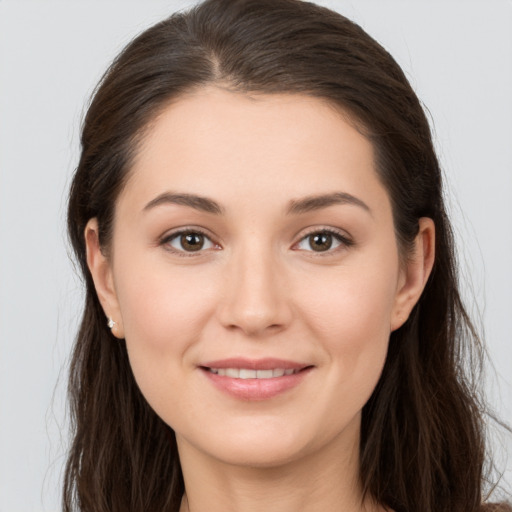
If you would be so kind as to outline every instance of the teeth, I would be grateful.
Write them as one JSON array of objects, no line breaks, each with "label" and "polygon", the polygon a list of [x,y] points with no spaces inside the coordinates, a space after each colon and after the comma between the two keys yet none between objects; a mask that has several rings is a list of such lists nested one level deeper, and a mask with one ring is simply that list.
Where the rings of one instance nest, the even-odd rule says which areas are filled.
[{"label": "teeth", "polygon": [[[239,378],[242,379],[253,379],[257,377],[257,372],[256,370],[244,369],[240,369],[239,372]],[[237,377],[235,373],[237,371],[235,370],[234,370],[232,375],[231,376],[235,378]]]},{"label": "teeth", "polygon": [[209,368],[209,372],[222,376],[241,379],[268,379],[277,377],[281,377],[285,375],[291,375],[300,371],[299,369],[285,369],[281,368],[262,370],[231,368]]}]

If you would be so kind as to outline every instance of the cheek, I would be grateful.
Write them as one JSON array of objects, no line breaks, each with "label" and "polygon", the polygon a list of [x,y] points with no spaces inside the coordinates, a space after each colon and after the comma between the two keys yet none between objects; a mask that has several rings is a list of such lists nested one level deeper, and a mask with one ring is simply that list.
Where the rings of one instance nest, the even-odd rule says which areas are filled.
[{"label": "cheek", "polygon": [[370,333],[389,335],[390,331],[392,314],[395,303],[398,271],[394,268],[386,265],[378,266],[365,265],[357,268],[342,268],[335,272],[328,275],[320,281],[307,283],[301,291],[297,292],[302,298],[301,308],[304,315],[311,320],[312,327],[328,338],[337,338],[341,342],[345,341],[356,340],[361,344]]},{"label": "cheek", "polygon": [[214,306],[215,284],[210,277],[208,287],[201,286],[202,282],[207,281],[198,271],[194,273],[190,268],[178,269],[165,265],[151,265],[150,269],[143,266],[134,265],[133,260],[129,262],[129,272],[123,272],[121,264],[118,273],[123,279],[115,284],[122,314],[126,343],[132,369],[137,382],[143,393],[150,401],[171,385],[176,384],[177,377],[187,363],[187,351],[198,342]]},{"label": "cheek", "polygon": [[[315,294],[302,289],[303,301],[301,307],[305,321],[313,339],[317,339],[323,346],[325,357],[331,363],[331,378],[337,382],[350,383],[347,387],[342,388],[354,394],[354,398],[359,399],[357,389],[368,398],[377,382],[385,362],[391,329],[391,319],[395,302],[398,271],[398,266],[392,264],[397,260],[391,260],[391,264],[371,265],[364,265],[357,268],[345,268],[325,279],[320,287],[318,281]],[[309,290],[313,289],[310,282]]]},{"label": "cheek", "polygon": [[120,304],[127,341],[142,343],[155,350],[165,350],[170,346],[176,347],[180,343],[189,343],[200,333],[203,321],[213,306],[215,291],[215,286],[210,277],[202,276],[200,272],[187,268],[182,269],[163,264],[150,266],[152,268],[138,268],[131,263],[129,272],[123,272],[121,268],[118,274],[124,278],[116,287]]}]

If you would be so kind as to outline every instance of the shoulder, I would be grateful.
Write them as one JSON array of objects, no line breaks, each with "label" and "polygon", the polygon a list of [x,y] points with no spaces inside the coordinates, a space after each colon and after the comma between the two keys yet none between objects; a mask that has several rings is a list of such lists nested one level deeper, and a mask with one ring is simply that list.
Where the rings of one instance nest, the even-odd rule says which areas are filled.
[{"label": "shoulder", "polygon": [[483,504],[480,509],[480,512],[512,512],[512,505],[511,503],[507,503],[503,502],[505,503],[497,503]]}]

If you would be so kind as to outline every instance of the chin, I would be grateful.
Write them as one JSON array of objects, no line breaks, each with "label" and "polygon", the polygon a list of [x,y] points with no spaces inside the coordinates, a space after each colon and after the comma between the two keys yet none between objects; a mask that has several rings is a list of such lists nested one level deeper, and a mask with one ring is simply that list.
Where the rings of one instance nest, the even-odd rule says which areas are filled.
[{"label": "chin", "polygon": [[207,435],[204,430],[186,438],[177,434],[178,446],[180,450],[180,455],[187,450],[196,450],[216,461],[235,466],[250,468],[277,468],[306,459],[326,450],[335,451],[341,448],[347,440],[350,446],[358,446],[359,426],[359,415],[354,422],[349,422],[351,426],[347,425],[335,428],[331,425],[320,430],[317,425],[299,425],[298,422],[280,421],[273,418],[265,420],[261,418],[246,418],[244,422],[238,422],[215,429],[210,426]]},{"label": "chin", "polygon": [[299,460],[304,456],[306,451],[305,447],[297,443],[276,443],[275,438],[266,440],[261,438],[251,441],[226,443],[221,445],[217,445],[215,450],[211,450],[207,454],[218,461],[232,466],[263,469],[268,469],[281,467]]}]

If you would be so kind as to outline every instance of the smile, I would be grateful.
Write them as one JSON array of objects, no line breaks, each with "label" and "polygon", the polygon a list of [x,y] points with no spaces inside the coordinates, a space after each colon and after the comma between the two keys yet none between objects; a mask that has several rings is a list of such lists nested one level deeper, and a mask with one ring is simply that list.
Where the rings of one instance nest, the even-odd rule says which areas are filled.
[{"label": "smile", "polygon": [[259,370],[244,368],[208,368],[208,371],[216,375],[238,379],[269,379],[292,375],[299,372],[301,369],[288,369],[280,368]]},{"label": "smile", "polygon": [[281,359],[271,358],[253,360],[244,358],[232,358],[207,362],[198,366],[209,382],[222,393],[239,400],[248,401],[259,401],[272,399],[301,385],[314,368],[313,365]]}]

